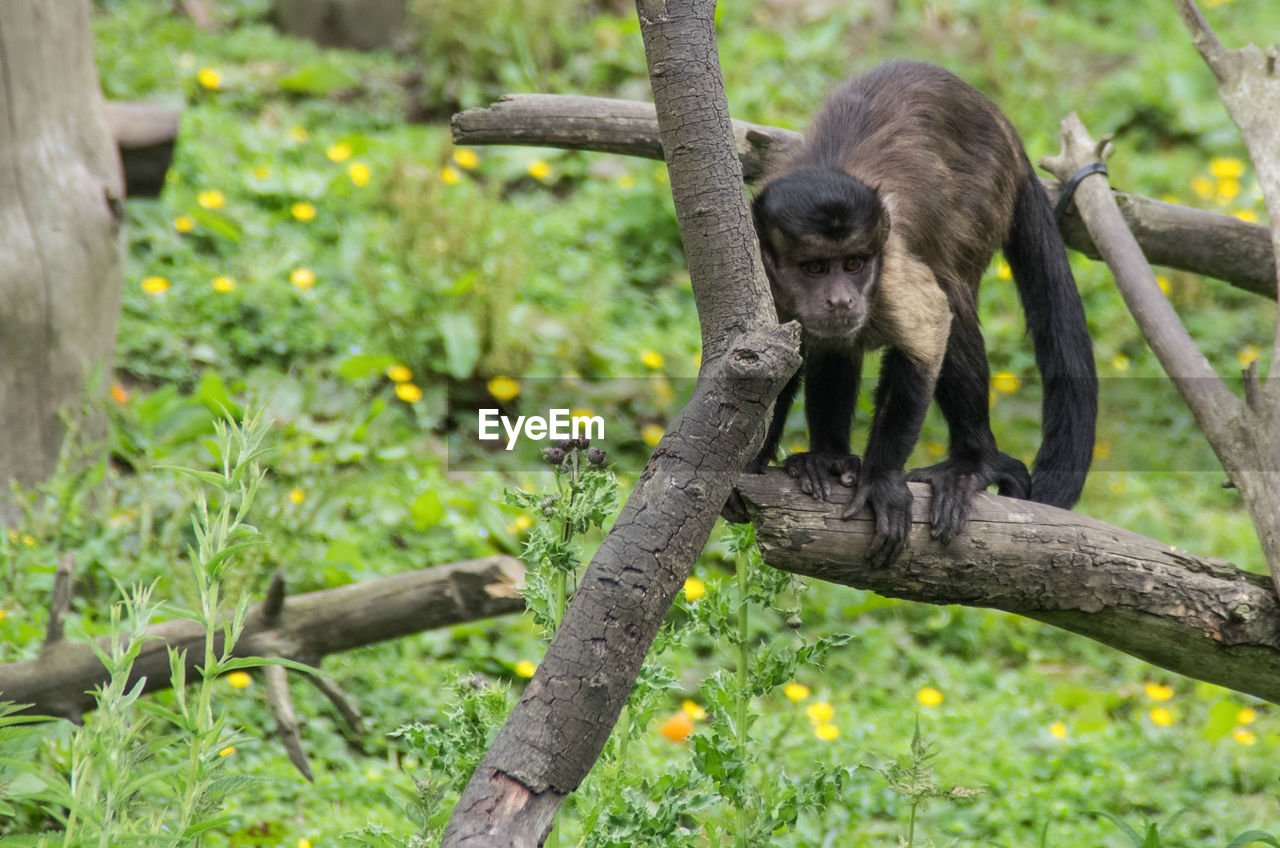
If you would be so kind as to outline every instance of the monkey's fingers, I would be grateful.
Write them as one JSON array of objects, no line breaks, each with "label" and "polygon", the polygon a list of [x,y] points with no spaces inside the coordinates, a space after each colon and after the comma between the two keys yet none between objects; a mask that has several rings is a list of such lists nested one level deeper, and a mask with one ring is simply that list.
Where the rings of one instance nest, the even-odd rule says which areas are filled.
[{"label": "monkey's fingers", "polygon": [[823,501],[829,501],[831,492],[831,473],[829,469],[831,455],[811,452],[803,452],[789,455],[784,461],[783,466],[789,476],[796,480],[801,491]]},{"label": "monkey's fingers", "polygon": [[906,547],[910,529],[912,497],[901,472],[878,475],[868,479],[860,480],[851,501],[841,513],[843,519],[854,517],[865,506],[870,506],[875,520],[875,534],[868,552],[868,561],[875,567],[888,566],[898,558]]}]

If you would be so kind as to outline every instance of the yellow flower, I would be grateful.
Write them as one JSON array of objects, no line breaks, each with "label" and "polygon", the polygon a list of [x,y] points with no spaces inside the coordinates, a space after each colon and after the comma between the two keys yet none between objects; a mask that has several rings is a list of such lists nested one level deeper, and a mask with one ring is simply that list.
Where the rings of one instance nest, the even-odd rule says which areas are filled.
[{"label": "yellow flower", "polygon": [[440,180],[447,185],[455,185],[459,183],[461,178],[459,172],[452,167],[446,166],[440,170]]},{"label": "yellow flower", "polygon": [[814,725],[824,724],[829,723],[834,716],[834,711],[831,705],[827,701],[813,703],[806,708],[806,714]]},{"label": "yellow flower", "polygon": [[295,219],[304,222],[308,222],[312,220],[316,217],[316,208],[310,202],[299,202],[292,205],[291,209],[291,213]]},{"label": "yellow flower", "polygon": [[661,735],[669,741],[675,743],[684,743],[693,732],[693,718],[682,710],[675,713],[665,721],[660,730]]},{"label": "yellow flower", "polygon": [[1011,393],[1018,390],[1021,384],[1020,379],[1015,375],[1007,371],[1001,371],[993,375],[991,383],[993,388],[998,392]]},{"label": "yellow flower", "polygon": [[689,699],[682,701],[681,708],[690,718],[696,721],[706,719],[707,715],[706,710],[694,701]]},{"label": "yellow flower", "polygon": [[458,149],[453,152],[452,159],[457,165],[465,169],[475,169],[479,164],[479,157],[474,151],[467,149]]},{"label": "yellow flower", "polygon": [[1161,291],[1167,296],[1170,291],[1170,282],[1168,278],[1162,275],[1156,275],[1155,280]]},{"label": "yellow flower", "polygon": [[301,144],[307,142],[309,139],[309,133],[303,126],[294,126],[290,131],[290,138],[297,144]]},{"label": "yellow flower", "polygon": [[293,286],[302,291],[308,290],[315,284],[316,278],[314,273],[311,269],[303,267],[295,269],[290,275],[290,282]]},{"label": "yellow flower", "polygon": [[326,153],[327,158],[332,162],[339,163],[346,161],[351,157],[353,152],[351,146],[345,142],[340,142],[327,148]]},{"label": "yellow flower", "polygon": [[1245,173],[1245,165],[1241,160],[1231,157],[1215,157],[1210,160],[1209,169],[1210,174],[1219,179],[1237,179]]},{"label": "yellow flower", "polygon": [[814,735],[818,738],[825,741],[831,741],[835,739],[839,736],[839,729],[834,724],[824,723],[816,726],[814,730]]},{"label": "yellow flower", "polygon": [[927,454],[932,457],[941,457],[946,451],[946,446],[936,441],[928,440],[924,442],[923,446]]},{"label": "yellow flower", "polygon": [[1114,370],[1122,372],[1129,370],[1131,363],[1130,358],[1126,355],[1121,353],[1115,355],[1111,361],[1112,366]]},{"label": "yellow flower", "polygon": [[1256,718],[1256,711],[1251,708],[1242,708],[1237,715],[1237,723],[1241,725],[1251,724]]},{"label": "yellow flower", "polygon": [[396,384],[394,390],[397,397],[401,400],[407,403],[415,403],[422,399],[422,390],[417,386],[410,382],[402,382]]},{"label": "yellow flower", "polygon": [[175,230],[181,233],[187,233],[192,232],[195,226],[194,220],[188,216],[179,216],[174,219],[173,224]]},{"label": "yellow flower", "polygon": [[21,538],[22,543],[24,546],[31,547],[35,546],[38,543],[35,537],[29,534],[23,534]]},{"label": "yellow flower", "polygon": [[225,204],[225,196],[220,190],[207,190],[199,193],[197,197],[198,204],[203,208],[213,210],[222,208]]},{"label": "yellow flower", "polygon": [[0,607],[0,622],[8,615],[8,611]]},{"label": "yellow flower", "polygon": [[1260,352],[1258,346],[1250,344],[1238,352],[1236,356],[1238,362],[1241,368],[1247,368],[1253,361],[1257,359]]},{"label": "yellow flower", "polygon": [[1159,199],[1164,202],[1169,203],[1176,204],[1180,203],[1180,198],[1175,194],[1171,193],[1167,193],[1162,195]]},{"label": "yellow flower", "polygon": [[999,280],[1012,280],[1012,273],[1011,268],[1007,261],[1002,257],[996,259],[996,275]]},{"label": "yellow flower", "polygon": [[1057,739],[1065,739],[1068,732],[1067,726],[1062,721],[1056,721],[1051,724],[1049,730],[1050,735]]},{"label": "yellow flower", "polygon": [[271,175],[271,169],[265,164],[254,167],[251,172],[251,176],[255,179],[260,180],[267,180]]},{"label": "yellow flower", "polygon": [[1213,181],[1206,177],[1202,176],[1198,176],[1191,179],[1190,186],[1194,194],[1203,199],[1207,199],[1213,196],[1215,187]]},{"label": "yellow flower", "polygon": [[361,162],[354,162],[348,168],[348,174],[349,178],[354,185],[358,187],[363,187],[367,185],[371,178],[371,171],[368,165]]},{"label": "yellow flower", "polygon": [[213,279],[211,284],[213,289],[218,292],[225,293],[233,291],[236,287],[236,283],[231,277],[224,275],[219,275]]},{"label": "yellow flower", "polygon": [[1254,211],[1250,209],[1242,209],[1232,213],[1234,216],[1243,221],[1250,223],[1257,223],[1258,217]]},{"label": "yellow flower", "polygon": [[207,67],[201,69],[197,75],[197,80],[200,85],[206,89],[215,90],[221,87],[221,75],[217,70]]},{"label": "yellow flower", "polygon": [[513,533],[519,533],[529,529],[533,523],[529,516],[523,514],[518,516],[510,523],[509,528]]},{"label": "yellow flower", "polygon": [[542,160],[535,160],[529,164],[527,171],[531,176],[540,181],[544,181],[552,175],[553,170],[549,164]]},{"label": "yellow flower", "polygon": [[386,376],[395,383],[407,382],[412,379],[412,372],[408,367],[399,364],[395,364],[387,367],[385,371]]},{"label": "yellow flower", "polygon": [[662,368],[665,361],[663,355],[653,350],[646,350],[641,353],[640,359],[643,365],[652,370],[656,370]]},{"label": "yellow flower", "polygon": [[806,699],[811,695],[811,690],[805,685],[795,682],[791,682],[786,685],[783,690],[785,696],[793,702],[798,702]]},{"label": "yellow flower", "polygon": [[304,490],[300,488],[292,488],[288,494],[288,498],[294,505],[303,503],[306,497],[306,494]]},{"label": "yellow flower", "polygon": [[624,190],[628,190],[635,187],[636,181],[632,175],[628,174],[623,174],[618,177],[616,182],[619,187]]},{"label": "yellow flower", "polygon": [[514,671],[519,677],[526,678],[531,678],[536,672],[537,666],[534,662],[527,660],[520,660],[515,665]]},{"label": "yellow flower", "polygon": [[1173,696],[1174,692],[1173,687],[1154,683],[1147,683],[1144,688],[1146,695],[1153,700],[1159,702],[1169,701]]},{"label": "yellow flower", "polygon": [[170,283],[166,278],[159,276],[150,276],[145,278],[141,282],[141,288],[145,293],[155,295],[161,294],[167,291],[170,287]]},{"label": "yellow flower", "polygon": [[1256,735],[1251,731],[1244,727],[1238,727],[1233,730],[1232,735],[1233,739],[1239,743],[1247,746],[1256,744]]},{"label": "yellow flower", "polygon": [[919,690],[916,695],[918,702],[927,707],[932,707],[940,705],[944,701],[944,696],[937,688],[925,687]]},{"label": "yellow flower", "polygon": [[243,670],[237,670],[231,672],[226,675],[226,679],[229,685],[234,688],[241,689],[248,687],[252,682],[252,676]]},{"label": "yellow flower", "polygon": [[1103,442],[1097,442],[1094,448],[1093,455],[1094,459],[1104,460],[1109,458],[1111,449],[1109,443]]},{"label": "yellow flower", "polygon": [[688,577],[684,585],[684,592],[686,601],[692,602],[697,600],[704,596],[706,591],[706,585],[701,579],[694,577]]},{"label": "yellow flower", "polygon": [[227,746],[218,752],[220,757],[226,757],[231,755],[236,752],[235,746]]},{"label": "yellow flower", "polygon": [[570,415],[575,418],[590,418],[594,417],[594,413],[588,408],[580,407],[572,409]]},{"label": "yellow flower", "polygon": [[122,405],[127,404],[130,398],[130,392],[119,382],[117,381],[112,384],[110,395],[113,402]]},{"label": "yellow flower", "polygon": [[297,844],[297,848],[312,848],[312,843],[309,839],[304,837],[299,839]]},{"label": "yellow flower", "polygon": [[648,445],[652,447],[658,444],[664,434],[664,428],[656,424],[650,424],[642,428],[641,435],[643,441]]},{"label": "yellow flower", "polygon": [[1238,196],[1240,192],[1240,184],[1238,180],[1234,179],[1220,179],[1217,183],[1217,194],[1220,199],[1229,201]]},{"label": "yellow flower", "polygon": [[1149,718],[1156,726],[1163,727],[1171,726],[1174,722],[1174,717],[1170,711],[1162,707],[1156,707],[1149,712]]},{"label": "yellow flower", "polygon": [[519,395],[521,389],[520,385],[516,380],[503,376],[498,376],[489,380],[487,384],[487,389],[491,396],[500,401],[508,401],[513,399]]}]

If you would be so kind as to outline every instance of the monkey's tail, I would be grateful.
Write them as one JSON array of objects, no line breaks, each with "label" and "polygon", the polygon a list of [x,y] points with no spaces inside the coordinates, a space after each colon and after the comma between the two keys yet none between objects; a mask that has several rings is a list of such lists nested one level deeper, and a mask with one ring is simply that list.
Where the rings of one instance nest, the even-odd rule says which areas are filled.
[{"label": "monkey's tail", "polygon": [[1031,500],[1065,508],[1073,506],[1080,496],[1093,455],[1097,409],[1098,384],[1090,336],[1081,300],[1047,194],[1028,163],[1017,194],[1012,227],[1003,251],[1011,269],[1025,314],[1043,384],[1042,417],[1042,443],[1033,465],[1031,477]]}]

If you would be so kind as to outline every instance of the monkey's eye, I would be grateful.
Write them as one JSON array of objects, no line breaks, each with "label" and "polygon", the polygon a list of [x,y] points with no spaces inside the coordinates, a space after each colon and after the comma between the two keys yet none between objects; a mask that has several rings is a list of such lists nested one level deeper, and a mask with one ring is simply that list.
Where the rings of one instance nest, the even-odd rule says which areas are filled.
[{"label": "monkey's eye", "polygon": [[828,263],[823,260],[814,260],[800,264],[800,270],[805,274],[809,276],[819,276],[826,273],[828,268]]},{"label": "monkey's eye", "polygon": [[843,268],[845,272],[853,273],[861,269],[863,265],[863,261],[860,257],[852,256],[846,258],[843,264]]}]

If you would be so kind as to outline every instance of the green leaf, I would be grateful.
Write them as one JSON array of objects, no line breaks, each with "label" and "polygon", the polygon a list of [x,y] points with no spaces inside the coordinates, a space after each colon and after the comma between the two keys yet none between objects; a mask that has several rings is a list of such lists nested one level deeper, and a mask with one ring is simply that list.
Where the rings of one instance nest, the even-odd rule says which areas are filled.
[{"label": "green leaf", "polygon": [[318,63],[300,66],[294,73],[278,78],[276,82],[281,90],[292,93],[325,96],[338,89],[352,87],[360,83],[355,71],[337,62],[326,61]]},{"label": "green leaf", "polygon": [[446,356],[445,369],[448,374],[456,379],[463,379],[471,375],[479,358],[480,352],[480,335],[474,319],[468,312],[447,312],[440,315],[437,321],[437,327],[442,336]]},{"label": "green leaf", "polygon": [[1243,846],[1261,842],[1275,847],[1280,848],[1280,841],[1268,834],[1264,832],[1256,830],[1252,830],[1241,834],[1231,841],[1225,848],[1243,848]]},{"label": "green leaf", "polygon": [[434,491],[427,491],[418,495],[411,504],[410,511],[415,529],[422,530],[436,525],[445,517],[445,509],[438,494]]},{"label": "green leaf", "polygon": [[362,354],[353,355],[339,363],[335,369],[339,376],[353,382],[381,374],[391,366],[397,364],[397,359],[389,355],[377,354]]}]

